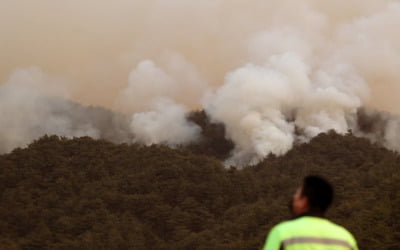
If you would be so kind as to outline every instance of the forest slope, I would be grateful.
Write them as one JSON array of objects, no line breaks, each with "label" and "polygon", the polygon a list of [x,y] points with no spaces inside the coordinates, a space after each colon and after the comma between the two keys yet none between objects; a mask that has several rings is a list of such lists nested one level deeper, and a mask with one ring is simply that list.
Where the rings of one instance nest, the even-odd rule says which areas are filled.
[{"label": "forest slope", "polygon": [[207,144],[207,152],[201,152],[202,147],[183,149],[172,149],[162,146],[116,145],[103,140],[94,140],[88,137],[69,139],[46,135],[23,149],[17,149],[0,157],[0,246],[4,249],[257,249],[261,247],[268,231],[275,223],[288,218],[287,203],[293,191],[305,175],[318,174],[327,177],[336,186],[336,199],[328,217],[350,229],[356,236],[361,249],[399,249],[400,241],[400,158],[398,154],[351,135],[340,136],[334,133],[320,134],[309,143],[297,146],[281,157],[270,156],[258,165],[241,169],[225,169],[217,159],[206,154],[219,155],[223,151],[210,149],[212,143]]}]

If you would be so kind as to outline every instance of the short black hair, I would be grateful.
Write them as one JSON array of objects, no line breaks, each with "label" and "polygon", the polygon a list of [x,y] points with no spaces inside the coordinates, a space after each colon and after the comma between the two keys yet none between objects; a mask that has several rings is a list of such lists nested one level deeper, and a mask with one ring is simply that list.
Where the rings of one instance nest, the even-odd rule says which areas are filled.
[{"label": "short black hair", "polygon": [[302,191],[302,195],[308,198],[310,208],[310,212],[315,212],[324,213],[328,209],[331,204],[333,200],[334,193],[332,185],[327,181],[323,178],[318,176],[306,176],[303,181]]}]

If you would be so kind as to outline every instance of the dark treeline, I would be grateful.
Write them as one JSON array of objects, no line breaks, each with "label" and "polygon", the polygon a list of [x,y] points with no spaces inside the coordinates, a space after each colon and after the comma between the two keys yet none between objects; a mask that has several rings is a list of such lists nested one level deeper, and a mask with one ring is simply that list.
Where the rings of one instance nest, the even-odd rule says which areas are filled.
[{"label": "dark treeline", "polygon": [[336,200],[327,217],[349,228],[357,238],[361,249],[400,249],[400,158],[398,154],[351,135],[341,136],[334,133],[322,134],[307,144],[298,145],[283,157],[270,156],[258,165],[240,170],[232,168],[226,170],[217,158],[223,158],[228,152],[225,147],[232,147],[231,143],[221,138],[215,141],[209,139],[222,128],[216,127],[209,128],[201,145],[190,145],[187,149],[172,149],[162,146],[116,145],[103,140],[94,140],[88,137],[69,139],[46,135],[23,149],[16,149],[11,153],[0,156],[0,249],[236,249],[260,249],[269,230],[275,223],[288,218],[287,202],[305,174],[318,174],[326,177],[336,186]]}]

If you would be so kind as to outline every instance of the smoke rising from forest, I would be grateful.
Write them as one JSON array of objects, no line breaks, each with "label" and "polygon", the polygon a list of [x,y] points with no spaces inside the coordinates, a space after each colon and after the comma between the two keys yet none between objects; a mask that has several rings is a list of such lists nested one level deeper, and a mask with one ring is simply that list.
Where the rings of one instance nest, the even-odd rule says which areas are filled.
[{"label": "smoke rising from forest", "polygon": [[[400,66],[400,3],[396,1],[368,0],[336,1],[332,2],[312,0],[293,1],[231,0],[204,1],[118,0],[113,2],[92,0],[59,2],[44,0],[38,2],[5,0],[0,9],[0,52],[3,56],[0,65],[0,113],[2,120],[0,126],[1,152],[7,152],[18,146],[23,146],[45,133],[72,136],[87,135],[96,138],[107,138],[117,142],[162,143],[172,146],[189,143],[199,138],[200,128],[185,119],[186,112],[195,109],[205,109],[211,120],[225,125],[227,137],[235,143],[235,149],[226,163],[240,166],[256,163],[269,154],[284,154],[296,143],[306,142],[318,134],[332,129],[343,134],[351,130],[359,136],[365,136],[392,149],[400,150],[397,138],[400,119],[388,113],[374,113],[376,109],[399,114]],[[80,108],[66,100],[88,105],[97,105],[127,114],[128,116],[99,112],[88,115],[89,109]]]}]

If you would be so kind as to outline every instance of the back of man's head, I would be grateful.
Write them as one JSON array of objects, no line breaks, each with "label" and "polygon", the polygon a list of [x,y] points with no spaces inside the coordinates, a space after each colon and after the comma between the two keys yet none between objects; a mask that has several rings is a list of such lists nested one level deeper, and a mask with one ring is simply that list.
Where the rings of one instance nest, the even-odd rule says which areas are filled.
[{"label": "back of man's head", "polygon": [[310,212],[315,212],[324,213],[328,209],[332,202],[333,198],[333,189],[330,183],[324,179],[318,176],[308,176],[304,178],[302,189],[302,195],[307,197],[310,208],[309,207]]}]

